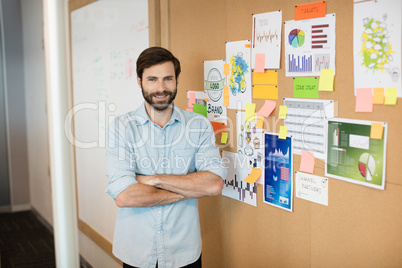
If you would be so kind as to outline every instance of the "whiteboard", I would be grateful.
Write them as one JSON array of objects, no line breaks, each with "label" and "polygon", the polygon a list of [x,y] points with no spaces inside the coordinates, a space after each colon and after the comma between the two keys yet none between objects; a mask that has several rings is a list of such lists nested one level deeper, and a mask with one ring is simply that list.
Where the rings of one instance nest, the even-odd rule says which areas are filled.
[{"label": "whiteboard", "polygon": [[[105,163],[105,132],[107,124],[117,116],[136,109],[143,101],[141,90],[137,85],[136,74],[136,59],[143,50],[149,46],[148,0],[100,0],[76,10],[71,13],[71,24],[73,109],[66,115],[66,135],[75,146],[76,150],[76,169],[78,204],[78,217],[96,230],[106,238],[112,241],[117,208],[113,200],[105,191],[107,187],[107,181]],[[74,120],[74,127],[70,124]]]}]

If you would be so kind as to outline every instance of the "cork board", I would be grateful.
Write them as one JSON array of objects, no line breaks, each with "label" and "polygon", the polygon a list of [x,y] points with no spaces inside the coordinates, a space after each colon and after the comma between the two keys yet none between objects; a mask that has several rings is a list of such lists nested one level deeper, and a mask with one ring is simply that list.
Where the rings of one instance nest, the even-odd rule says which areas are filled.
[{"label": "cork board", "polygon": [[[294,197],[294,207],[292,213],[262,203],[263,188],[258,184],[258,207],[253,207],[225,197],[214,197],[200,199],[200,214],[203,242],[203,263],[205,267],[380,267],[394,267],[402,265],[402,212],[400,205],[402,198],[402,178],[398,168],[401,158],[399,153],[402,149],[402,144],[399,139],[402,128],[400,121],[402,113],[402,103],[395,106],[376,105],[373,113],[355,113],[355,105],[353,67],[353,0],[327,0],[327,14],[336,13],[336,65],[335,88],[333,92],[319,92],[319,99],[336,100],[336,117],[387,122],[388,126],[386,181],[385,190],[378,190],[329,178],[329,207],[313,203]],[[225,59],[225,42],[251,39],[252,31],[252,14],[282,10],[283,21],[294,20],[294,6],[315,1],[296,1],[230,0],[222,1],[170,0],[168,16],[168,39],[165,45],[181,60],[182,68],[176,103],[179,107],[186,108],[186,91],[203,91],[203,61]],[[293,79],[285,76],[284,46],[282,41],[281,67],[279,71],[279,95],[277,106],[283,104],[283,98],[293,98]],[[229,146],[220,146],[222,150],[236,151],[235,133],[229,133]],[[324,176],[325,166],[323,161],[316,161],[314,175]],[[294,171],[299,171],[300,155],[294,155]],[[282,122],[271,124],[270,132],[277,132]],[[276,122],[278,114],[277,110],[267,119]],[[235,122],[235,110],[228,109],[228,115]],[[252,99],[259,109],[265,100]]]}]

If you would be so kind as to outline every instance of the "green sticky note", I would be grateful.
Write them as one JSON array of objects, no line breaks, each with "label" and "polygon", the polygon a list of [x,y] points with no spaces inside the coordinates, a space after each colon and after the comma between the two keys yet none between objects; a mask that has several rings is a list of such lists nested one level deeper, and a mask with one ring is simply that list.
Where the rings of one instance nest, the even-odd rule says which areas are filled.
[{"label": "green sticky note", "polygon": [[298,77],[294,78],[294,97],[297,98],[309,98],[318,99],[318,79],[315,77]]},{"label": "green sticky note", "polygon": [[194,104],[193,107],[193,112],[204,116],[207,117],[207,107],[206,105],[198,104]]}]

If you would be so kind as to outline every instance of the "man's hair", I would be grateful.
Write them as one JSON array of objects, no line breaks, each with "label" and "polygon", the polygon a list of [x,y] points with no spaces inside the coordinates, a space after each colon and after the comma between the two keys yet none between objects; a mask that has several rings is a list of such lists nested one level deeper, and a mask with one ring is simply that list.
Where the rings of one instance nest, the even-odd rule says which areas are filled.
[{"label": "man's hair", "polygon": [[142,76],[145,69],[160,64],[167,62],[172,62],[174,65],[176,79],[181,71],[180,62],[171,52],[164,48],[160,47],[151,47],[144,50],[137,59],[136,68],[137,73],[138,77],[142,80]]}]

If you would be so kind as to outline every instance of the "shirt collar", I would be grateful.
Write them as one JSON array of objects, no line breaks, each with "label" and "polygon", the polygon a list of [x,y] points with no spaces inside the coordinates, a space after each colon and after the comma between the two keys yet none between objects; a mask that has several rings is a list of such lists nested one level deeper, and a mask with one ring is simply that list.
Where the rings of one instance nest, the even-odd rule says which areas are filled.
[{"label": "shirt collar", "polygon": [[[135,121],[137,125],[143,125],[147,123],[152,121],[147,113],[145,106],[145,102],[143,102],[143,103],[135,112]],[[176,106],[174,102],[173,103],[173,112],[170,119],[166,125],[166,126],[172,124],[177,121],[183,124],[185,124],[185,117],[183,112],[180,108]]]}]

